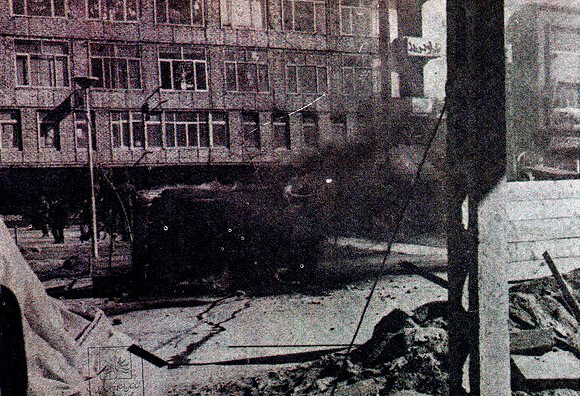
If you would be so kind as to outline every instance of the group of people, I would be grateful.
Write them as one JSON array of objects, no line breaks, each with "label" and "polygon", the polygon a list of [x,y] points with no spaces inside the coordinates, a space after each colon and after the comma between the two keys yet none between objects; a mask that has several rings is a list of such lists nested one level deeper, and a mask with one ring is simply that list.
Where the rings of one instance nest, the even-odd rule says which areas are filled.
[{"label": "group of people", "polygon": [[[133,213],[133,202],[136,192],[135,187],[125,178],[118,186],[111,185],[108,189],[99,188],[97,192],[97,236],[109,234],[120,234],[123,240],[132,240],[132,234],[131,228]],[[70,207],[64,199],[49,200],[43,194],[39,201],[38,211],[39,227],[42,232],[43,237],[49,237],[49,230],[54,239],[54,244],[61,244],[65,242],[64,230],[68,225],[71,215]],[[81,241],[89,241],[92,236],[92,212],[90,199],[85,199],[81,205],[79,214],[80,236]]]}]

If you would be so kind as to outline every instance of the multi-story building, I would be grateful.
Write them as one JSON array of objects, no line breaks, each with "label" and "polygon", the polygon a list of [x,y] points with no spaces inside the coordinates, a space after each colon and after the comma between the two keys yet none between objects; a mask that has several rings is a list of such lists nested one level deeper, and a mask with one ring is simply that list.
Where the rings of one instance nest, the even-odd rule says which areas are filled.
[{"label": "multi-story building", "polygon": [[427,60],[440,56],[444,48],[422,37],[424,0],[4,0],[0,0],[0,117],[1,127],[0,168],[73,168],[86,166],[88,141],[87,114],[83,106],[74,106],[81,94],[73,79],[87,75],[98,79],[90,91],[95,161],[101,167],[180,166],[262,163],[279,163],[332,142],[346,142],[363,139],[382,124],[378,118],[389,114],[395,96],[411,114],[416,107],[421,115],[432,113],[432,106],[409,98],[425,96],[423,72]]}]

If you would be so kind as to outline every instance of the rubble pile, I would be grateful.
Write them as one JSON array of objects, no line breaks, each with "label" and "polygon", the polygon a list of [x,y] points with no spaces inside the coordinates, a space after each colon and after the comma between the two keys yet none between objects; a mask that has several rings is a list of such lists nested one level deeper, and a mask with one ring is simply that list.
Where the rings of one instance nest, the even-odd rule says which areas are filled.
[{"label": "rubble pile", "polygon": [[189,395],[211,395],[220,394],[243,395],[328,395],[334,383],[338,381],[336,396],[391,394],[398,391],[415,390],[408,395],[448,395],[447,384],[446,362],[447,342],[446,323],[443,315],[445,308],[445,302],[433,302],[420,307],[411,315],[397,309],[382,318],[375,328],[372,337],[369,341],[352,352],[343,369],[344,355],[340,353],[327,355],[314,362],[288,370],[272,371],[260,376],[190,391]]},{"label": "rubble pile", "polygon": [[[410,315],[396,308],[381,319],[375,327],[371,339],[351,352],[343,368],[344,353],[336,353],[324,356],[318,360],[289,370],[272,371],[257,377],[191,390],[189,395],[208,395],[221,394],[244,395],[328,395],[334,383],[338,381],[335,396],[358,395],[391,395],[395,396],[448,395],[447,378],[447,357],[448,341],[446,329],[446,302],[438,301],[422,305]],[[539,356],[545,353],[559,353],[563,351],[580,357],[580,340],[578,323],[568,309],[555,281],[551,277],[523,282],[510,288],[510,330],[512,334],[512,355],[514,350],[513,333],[529,331],[546,331],[555,340],[545,348],[530,348],[528,352],[517,352]],[[513,396],[579,396],[580,392],[567,386],[551,386],[546,380],[547,389],[514,389]],[[580,270],[569,274],[565,277],[578,299],[580,288]]]}]

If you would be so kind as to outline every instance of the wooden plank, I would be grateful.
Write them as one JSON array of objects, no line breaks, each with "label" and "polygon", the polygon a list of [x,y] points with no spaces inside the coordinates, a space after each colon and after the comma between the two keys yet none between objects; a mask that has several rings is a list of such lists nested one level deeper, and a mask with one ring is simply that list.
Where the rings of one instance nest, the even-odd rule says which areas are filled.
[{"label": "wooden plank", "polygon": [[562,238],[575,238],[580,237],[580,218],[560,218],[562,219],[538,220],[530,220],[511,222],[507,225],[508,231],[508,238],[510,242],[539,241],[544,241]]},{"label": "wooden plank", "polygon": [[510,263],[524,261],[530,261],[541,260],[544,251],[550,251],[553,258],[573,258],[577,257],[580,262],[580,238],[570,238],[568,239],[555,239],[544,241],[512,242],[508,244],[509,259]]},{"label": "wooden plank", "polygon": [[[551,272],[547,264],[543,260],[527,261],[511,263],[507,266],[507,270],[509,281],[514,281],[526,279],[532,279],[552,276]],[[573,270],[580,268],[580,258],[574,258],[558,258],[558,267],[562,273],[567,273]]]},{"label": "wooden plank", "polygon": [[557,181],[547,181],[521,182],[512,182],[506,183],[504,197],[507,202],[528,201],[550,199],[559,199],[580,198],[580,180],[561,180]]},{"label": "wooden plank", "polygon": [[508,278],[507,279],[508,245],[507,235],[505,231],[506,221],[505,205],[500,187],[499,192],[493,192],[480,204],[478,214],[479,220],[478,279],[478,300],[479,340],[480,392],[475,394],[488,395],[511,395],[510,380],[510,347],[508,321],[509,309]]},{"label": "wooden plank", "polygon": [[578,198],[562,198],[547,200],[545,199],[541,200],[519,201],[510,202],[507,214],[508,220],[513,221],[544,219],[550,219],[570,217],[580,217],[580,197]]}]

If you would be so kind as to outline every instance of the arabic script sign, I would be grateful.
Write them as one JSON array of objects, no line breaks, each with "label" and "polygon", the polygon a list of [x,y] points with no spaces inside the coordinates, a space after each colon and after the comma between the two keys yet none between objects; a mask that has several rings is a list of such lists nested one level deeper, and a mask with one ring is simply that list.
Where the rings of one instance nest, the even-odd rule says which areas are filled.
[{"label": "arabic script sign", "polygon": [[434,57],[438,57],[443,55],[442,47],[441,44],[431,40],[420,37],[405,37],[407,56]]}]

